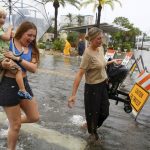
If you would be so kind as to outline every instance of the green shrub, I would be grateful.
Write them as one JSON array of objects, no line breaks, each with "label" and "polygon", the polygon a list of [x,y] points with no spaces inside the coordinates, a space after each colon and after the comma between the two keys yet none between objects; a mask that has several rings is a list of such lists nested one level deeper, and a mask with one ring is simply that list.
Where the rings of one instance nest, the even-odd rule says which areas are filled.
[{"label": "green shrub", "polygon": [[76,32],[69,32],[67,38],[67,39],[71,44],[72,47],[77,47],[78,35],[78,33]]},{"label": "green shrub", "polygon": [[127,51],[130,51],[131,50],[131,46],[130,43],[126,42],[124,42],[123,45],[123,49],[127,49]]},{"label": "green shrub", "polygon": [[63,52],[64,46],[65,45],[65,41],[62,39],[56,39],[52,44],[52,49],[57,50]]},{"label": "green shrub", "polygon": [[39,49],[45,49],[45,43],[43,42],[39,43],[37,44],[39,45],[37,45]]}]

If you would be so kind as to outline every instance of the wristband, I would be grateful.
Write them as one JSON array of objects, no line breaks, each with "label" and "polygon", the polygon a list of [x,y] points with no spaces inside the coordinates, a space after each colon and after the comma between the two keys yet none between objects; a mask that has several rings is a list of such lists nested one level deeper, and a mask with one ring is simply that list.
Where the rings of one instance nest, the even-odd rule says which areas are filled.
[{"label": "wristband", "polygon": [[20,57],[19,58],[18,63],[21,63],[23,59]]}]

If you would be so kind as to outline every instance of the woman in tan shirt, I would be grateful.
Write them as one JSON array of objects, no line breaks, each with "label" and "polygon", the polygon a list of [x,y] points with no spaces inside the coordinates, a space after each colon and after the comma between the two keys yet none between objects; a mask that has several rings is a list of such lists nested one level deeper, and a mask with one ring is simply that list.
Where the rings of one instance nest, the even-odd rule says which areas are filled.
[{"label": "woman in tan shirt", "polygon": [[[72,108],[76,100],[76,95],[78,87],[83,76],[85,73],[85,84],[84,95],[85,113],[88,131],[90,135],[89,138],[89,142],[91,142],[95,144],[100,141],[97,132],[97,128],[98,128],[103,124],[104,120],[108,117],[109,113],[109,105],[107,89],[107,84],[106,79],[107,81],[107,76],[105,68],[107,64],[107,63],[104,57],[104,53],[102,48],[100,47],[102,43],[102,38],[103,34],[101,29],[94,27],[89,30],[89,31],[85,38],[90,42],[89,48],[88,46],[85,51],[81,62],[79,71],[77,72],[73,86],[72,92],[72,96],[71,96],[68,101],[68,105],[71,109]],[[119,61],[117,60],[113,60],[108,63],[119,63]]]}]

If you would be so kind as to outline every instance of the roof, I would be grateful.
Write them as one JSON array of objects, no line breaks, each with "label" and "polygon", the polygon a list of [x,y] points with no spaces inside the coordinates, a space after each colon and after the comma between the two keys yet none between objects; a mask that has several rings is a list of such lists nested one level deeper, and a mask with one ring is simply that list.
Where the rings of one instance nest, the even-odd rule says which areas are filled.
[{"label": "roof", "polygon": [[[106,33],[112,33],[120,31],[128,31],[130,30],[126,28],[115,24],[101,23],[100,25],[100,29],[101,29]],[[94,24],[90,25],[79,26],[73,27],[65,27],[60,30],[78,31],[76,32],[86,33],[86,30],[96,26],[96,24]]]}]

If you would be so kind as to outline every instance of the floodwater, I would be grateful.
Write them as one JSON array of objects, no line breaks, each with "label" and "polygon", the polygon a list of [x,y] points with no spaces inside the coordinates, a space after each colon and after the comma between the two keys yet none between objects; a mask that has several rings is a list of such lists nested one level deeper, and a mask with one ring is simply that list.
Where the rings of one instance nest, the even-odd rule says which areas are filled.
[{"label": "floodwater", "polygon": [[[77,138],[79,137],[85,140],[88,138],[88,133],[84,130],[80,128],[81,123],[85,120],[83,98],[84,78],[81,82],[77,95],[77,101],[75,107],[70,110],[67,106],[67,98],[70,96],[74,78],[75,74],[78,69],[80,62],[80,58],[74,57],[69,58],[69,57],[45,55],[41,57],[41,61],[38,72],[35,74],[29,74],[29,80],[34,93],[37,99],[39,106],[40,115],[41,119],[38,123],[44,128],[53,129],[63,134],[68,134],[73,136]],[[116,105],[114,100],[110,100],[110,114],[108,118],[104,123],[102,127],[97,131],[102,137],[102,144],[98,146],[88,145],[85,150],[150,150],[150,99],[149,99],[138,116],[136,122],[132,114],[133,113],[128,114],[124,112],[124,106],[121,102]],[[30,134],[21,134],[19,139],[18,150],[64,150],[58,145],[53,145],[51,149],[48,144],[40,139],[40,145],[36,138],[32,138],[32,133]],[[150,71],[150,65],[149,60],[150,56],[150,52],[144,51],[142,54],[145,64]],[[131,90],[132,86],[135,76],[133,77],[129,77],[125,82],[126,90]],[[2,141],[3,145],[5,145],[5,141]],[[44,148],[39,147],[44,144]]]}]

